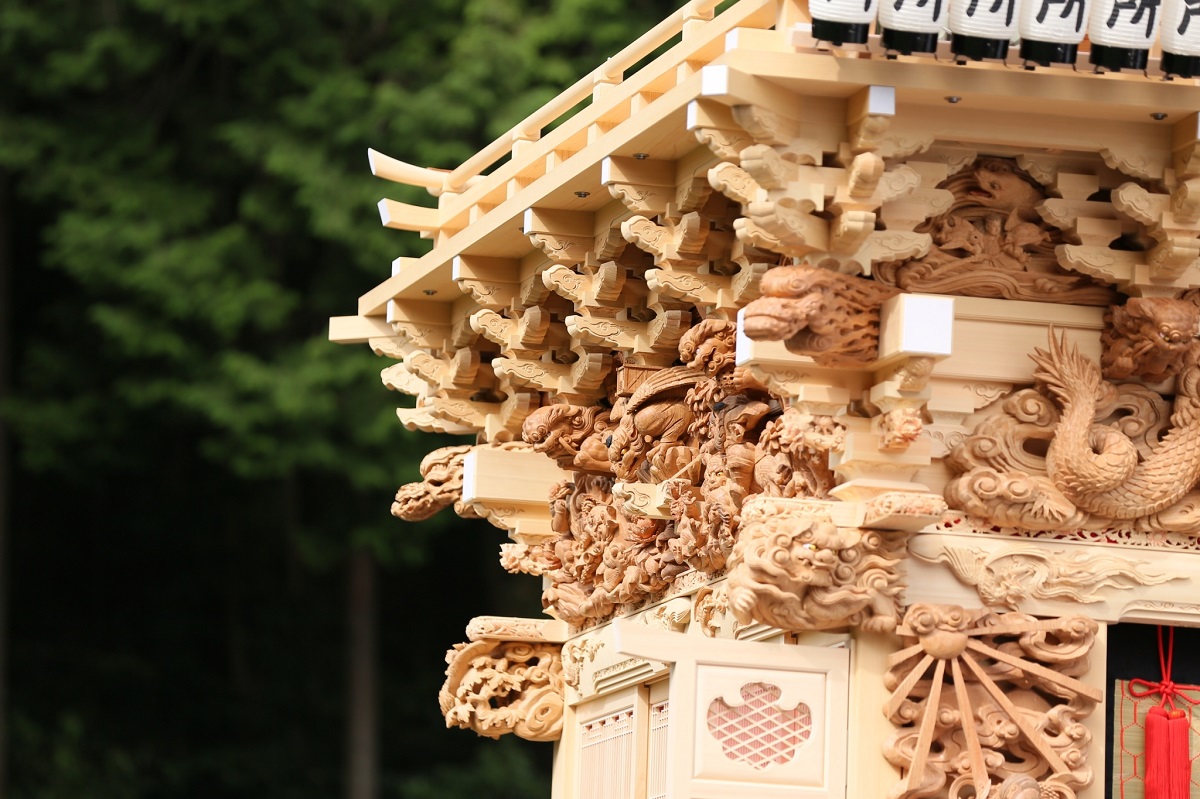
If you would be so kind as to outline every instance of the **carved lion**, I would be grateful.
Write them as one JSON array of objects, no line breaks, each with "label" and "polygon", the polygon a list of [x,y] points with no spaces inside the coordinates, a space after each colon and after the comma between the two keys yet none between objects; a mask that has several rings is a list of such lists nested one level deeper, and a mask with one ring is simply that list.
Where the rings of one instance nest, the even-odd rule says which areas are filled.
[{"label": "carved lion", "polygon": [[522,428],[522,437],[525,442],[534,445],[534,449],[551,457],[564,469],[600,474],[610,474],[612,469],[605,441],[610,431],[609,411],[599,406],[579,406],[564,404],[552,404],[538,408],[527,417]]},{"label": "carved lion", "polygon": [[1148,298],[1133,297],[1121,306],[1113,306],[1110,310],[1110,324],[1102,333],[1103,354],[1101,363],[1104,377],[1112,381],[1136,376],[1150,383],[1157,383],[1178,374],[1187,363],[1197,363],[1200,347],[1197,343],[1197,334],[1200,330],[1200,308],[1192,301],[1162,297]]},{"label": "carved lion", "polygon": [[740,623],[760,622],[787,630],[820,630],[861,625],[865,629],[884,631],[895,629],[897,618],[896,597],[900,590],[897,547],[877,532],[846,528],[789,512],[785,504],[764,513],[761,500],[750,500],[744,509],[741,533],[731,555],[728,584],[729,608]]}]

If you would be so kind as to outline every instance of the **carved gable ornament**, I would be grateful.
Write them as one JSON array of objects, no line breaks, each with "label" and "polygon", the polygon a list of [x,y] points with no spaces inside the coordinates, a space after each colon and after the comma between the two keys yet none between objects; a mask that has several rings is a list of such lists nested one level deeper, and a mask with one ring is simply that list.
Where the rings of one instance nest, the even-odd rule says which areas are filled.
[{"label": "carved gable ornament", "polygon": [[949,210],[920,224],[914,230],[931,235],[933,244],[926,254],[908,260],[879,263],[873,269],[879,283],[907,291],[1102,306],[1117,300],[1114,290],[1092,278],[1061,267],[1056,250],[1066,242],[1063,231],[1043,220],[1040,212],[1047,197],[1046,189],[1012,159],[982,156],[937,186],[952,193],[954,200]]}]

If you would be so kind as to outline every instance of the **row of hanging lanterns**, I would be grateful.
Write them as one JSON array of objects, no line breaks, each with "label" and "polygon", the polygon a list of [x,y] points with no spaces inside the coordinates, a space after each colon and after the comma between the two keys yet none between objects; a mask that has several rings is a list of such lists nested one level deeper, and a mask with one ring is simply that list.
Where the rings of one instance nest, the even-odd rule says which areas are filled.
[{"label": "row of hanging lanterns", "polygon": [[1126,69],[1146,71],[1152,46],[1157,38],[1162,50],[1160,65],[1165,75],[1189,78],[1200,73],[1200,18],[1200,0],[810,0],[813,37],[836,45],[865,43],[873,25],[880,25],[882,45],[889,51],[906,55],[935,52],[943,29],[951,33],[951,50],[958,60],[1005,59],[1012,41],[1020,39],[1020,58],[1028,65],[1075,64],[1078,46],[1086,35],[1091,43],[1089,60],[1098,70],[1115,71]]}]

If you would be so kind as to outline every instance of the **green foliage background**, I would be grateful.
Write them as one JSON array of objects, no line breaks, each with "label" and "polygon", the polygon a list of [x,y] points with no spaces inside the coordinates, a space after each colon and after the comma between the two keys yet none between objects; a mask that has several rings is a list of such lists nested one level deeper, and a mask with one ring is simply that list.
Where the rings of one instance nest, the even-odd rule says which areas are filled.
[{"label": "green foliage background", "polygon": [[377,377],[384,364],[362,347],[338,348],[325,341],[326,317],[353,312],[357,296],[387,276],[391,259],[424,251],[418,237],[380,229],[374,205],[380,197],[429,204],[431,197],[370,178],[364,153],[369,145],[412,163],[451,168],[669,13],[679,2],[601,0],[8,0],[0,4],[0,133],[0,265],[10,276],[12,383],[1,410],[14,444],[10,518],[10,760],[15,797],[326,797],[340,793],[345,715],[345,556],[351,547],[369,547],[379,564],[381,782],[383,797],[546,796],[549,747],[477,741],[466,731],[445,731],[435,703],[444,652],[477,613],[538,613],[536,580],[506,576],[495,564],[499,531],[450,517],[408,527],[387,515],[391,494],[441,440],[404,432]]}]

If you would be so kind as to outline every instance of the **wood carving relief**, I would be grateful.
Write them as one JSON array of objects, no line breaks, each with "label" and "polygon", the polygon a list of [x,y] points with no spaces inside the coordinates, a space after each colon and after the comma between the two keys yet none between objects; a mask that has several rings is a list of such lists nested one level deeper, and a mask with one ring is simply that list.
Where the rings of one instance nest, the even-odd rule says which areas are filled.
[{"label": "wood carving relief", "polygon": [[664,590],[675,577],[687,568],[669,548],[670,531],[664,521],[628,515],[612,497],[612,477],[579,474],[574,482],[565,481],[555,488],[551,496],[552,526],[559,537],[530,549],[541,550],[530,558],[543,561],[542,574],[550,583],[543,593],[543,605],[558,618],[575,625],[611,614],[617,606],[636,603]]},{"label": "wood carving relief", "polygon": [[1103,348],[1101,364],[1104,377],[1110,380],[1134,378],[1150,383],[1159,383],[1176,376],[1185,365],[1200,363],[1200,343],[1196,340],[1200,331],[1200,293],[1192,291],[1179,298],[1130,298],[1124,305],[1112,307],[1101,339]]},{"label": "wood carving relief", "polygon": [[1179,577],[1161,572],[1122,555],[1093,554],[1086,551],[1069,551],[1030,545],[1014,545],[995,552],[968,546],[946,546],[929,553],[917,546],[910,550],[910,554],[925,561],[946,563],[961,582],[976,588],[981,600],[988,606],[1015,610],[1024,599],[1062,599],[1080,603],[1101,602],[1103,589],[1127,590],[1143,586],[1160,584]]},{"label": "wood carving relief", "polygon": [[485,639],[455,646],[447,652],[446,680],[439,694],[439,703],[448,727],[470,729],[481,735],[494,738],[509,732],[531,741],[555,741],[561,736],[564,705],[564,688],[561,645],[505,641]]},{"label": "wood carving relief", "polygon": [[939,184],[938,188],[951,191],[955,200],[948,211],[918,226],[915,230],[931,234],[934,245],[922,257],[877,264],[873,274],[881,283],[908,291],[1107,306],[1117,297],[1111,289],[1089,277],[1063,269],[1058,262],[1055,248],[1064,243],[1061,230],[1042,221],[1037,210],[1047,197],[1044,188],[1027,172],[1010,160],[984,156]]},{"label": "wood carving relief", "polygon": [[742,530],[729,562],[728,607],[740,624],[759,622],[786,630],[819,630],[861,626],[867,630],[886,631],[896,627],[902,583],[901,563],[908,535],[841,527],[779,500],[757,496],[743,507]]},{"label": "wood carving relief", "polygon": [[870,280],[844,275],[824,268],[808,266],[791,266],[772,269],[765,274],[760,285],[761,297],[747,305],[743,313],[744,333],[754,340],[783,340],[790,351],[811,356],[819,363],[831,366],[861,366],[875,359],[878,353],[879,313],[883,302],[899,293],[897,289]]},{"label": "wood carving relief", "polygon": [[551,457],[564,469],[597,474],[612,474],[612,466],[609,460],[607,440],[611,433],[610,411],[600,406],[579,406],[564,404],[551,404],[539,408],[526,418],[522,430],[522,436],[525,442],[533,445],[535,450]]},{"label": "wood carving relief", "polygon": [[1127,526],[1151,532],[1194,531],[1200,521],[1200,498],[1194,490],[1200,476],[1200,366],[1193,360],[1169,368],[1178,371],[1173,404],[1139,383],[1115,384],[1103,379],[1100,366],[1051,332],[1049,349],[1034,352],[1036,387],[1012,394],[1003,404],[1002,413],[986,420],[953,451],[947,461],[959,475],[947,485],[946,496],[952,506],[1002,525],[1031,529],[1101,528]]},{"label": "wood carving relief", "polygon": [[405,521],[414,522],[428,519],[441,510],[453,505],[457,514],[465,518],[478,518],[478,514],[461,502],[463,483],[463,459],[472,448],[469,444],[436,449],[425,456],[419,466],[423,481],[406,484],[399,489],[391,508],[392,515]]},{"label": "wood carving relief", "polygon": [[899,729],[885,747],[885,757],[906,774],[888,795],[893,798],[988,796],[998,787],[1000,796],[1023,796],[1014,780],[1034,781],[1040,795],[1073,799],[1076,789],[1089,785],[1094,777],[1086,756],[1091,734],[1081,722],[1102,698],[1104,692],[1079,680],[1087,673],[1098,624],[1082,615],[1048,620],[1015,613],[998,615],[985,610],[966,610],[958,606],[919,604],[909,607],[898,630],[905,647],[891,656],[884,683],[891,693],[883,712]]},{"label": "wood carving relief", "polygon": [[686,570],[698,575],[719,575],[726,568],[739,534],[743,503],[754,496],[827,498],[835,482],[828,458],[843,445],[844,427],[831,417],[808,413],[796,407],[783,410],[778,400],[746,370],[735,366],[735,323],[709,318],[689,329],[679,342],[680,365],[666,368],[624,365],[618,373],[614,407],[550,404],[531,413],[522,429],[526,441],[576,475],[558,486],[550,497],[552,525],[557,537],[542,544],[502,546],[502,563],[509,571],[543,575],[548,581],[543,603],[556,617],[577,625],[656,598]]}]

